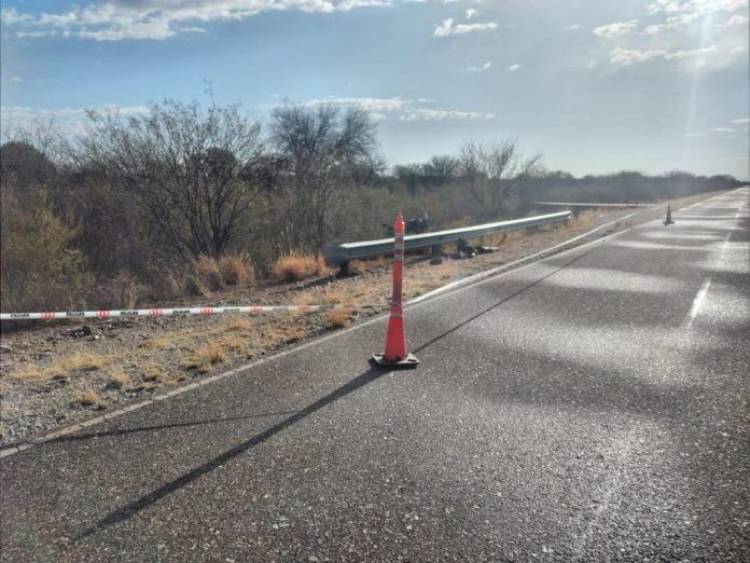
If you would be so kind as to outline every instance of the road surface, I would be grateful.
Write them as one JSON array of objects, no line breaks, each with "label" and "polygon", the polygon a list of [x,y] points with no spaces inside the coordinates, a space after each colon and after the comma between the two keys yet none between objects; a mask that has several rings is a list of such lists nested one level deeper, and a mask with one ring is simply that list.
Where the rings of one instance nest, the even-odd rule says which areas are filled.
[{"label": "road surface", "polygon": [[750,189],[726,193],[674,214],[674,226],[651,221],[629,231],[419,304],[406,311],[410,342],[422,363],[417,370],[387,373],[368,368],[366,359],[383,345],[384,320],[372,322],[254,366],[240,373],[0,460],[2,561],[473,561],[750,561]]}]

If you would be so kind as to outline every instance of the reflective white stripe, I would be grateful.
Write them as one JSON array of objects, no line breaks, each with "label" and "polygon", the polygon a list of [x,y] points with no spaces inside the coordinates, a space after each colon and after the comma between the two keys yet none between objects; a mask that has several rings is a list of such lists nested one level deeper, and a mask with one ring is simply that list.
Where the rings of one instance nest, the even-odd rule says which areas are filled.
[{"label": "reflective white stripe", "polygon": [[272,305],[268,306],[260,306],[212,307],[208,306],[185,308],[162,308],[127,310],[70,311],[62,312],[0,313],[0,320],[46,320],[72,318],[98,318],[102,319],[120,317],[148,317],[171,316],[207,315],[241,313],[258,315],[267,313],[290,312],[312,312],[330,309],[335,305]]}]

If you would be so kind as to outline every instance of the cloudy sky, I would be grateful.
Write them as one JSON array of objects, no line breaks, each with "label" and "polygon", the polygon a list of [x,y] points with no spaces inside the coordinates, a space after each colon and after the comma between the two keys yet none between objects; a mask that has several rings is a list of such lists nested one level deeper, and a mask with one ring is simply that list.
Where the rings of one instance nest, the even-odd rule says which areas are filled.
[{"label": "cloudy sky", "polygon": [[208,83],[218,103],[240,103],[245,111],[263,122],[274,105],[287,101],[312,104],[322,101],[344,105],[357,103],[371,110],[378,121],[382,150],[389,164],[423,160],[434,154],[453,153],[462,141],[517,138],[525,151],[542,152],[548,168],[568,170],[578,175],[632,168],[653,174],[680,168],[703,174],[729,173],[748,179],[748,78],[748,0],[118,0],[107,2],[79,2],[3,0],[0,69],[3,128],[14,127],[39,117],[52,118],[69,132],[80,129],[86,108],[118,107],[123,112],[140,112],[147,103],[165,98],[205,100]]}]

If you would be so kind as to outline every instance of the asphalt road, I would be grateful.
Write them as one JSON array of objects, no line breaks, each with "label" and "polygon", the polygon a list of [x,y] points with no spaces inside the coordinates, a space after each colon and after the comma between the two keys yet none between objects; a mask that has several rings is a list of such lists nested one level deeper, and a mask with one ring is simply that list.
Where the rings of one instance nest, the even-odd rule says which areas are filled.
[{"label": "asphalt road", "polygon": [[385,373],[368,368],[367,357],[382,346],[384,321],[372,322],[254,366],[244,372],[0,460],[2,561],[534,561],[750,561],[750,190],[745,187],[676,213],[674,226],[652,221],[615,236],[409,308],[407,318],[411,347],[423,363],[415,371]]}]

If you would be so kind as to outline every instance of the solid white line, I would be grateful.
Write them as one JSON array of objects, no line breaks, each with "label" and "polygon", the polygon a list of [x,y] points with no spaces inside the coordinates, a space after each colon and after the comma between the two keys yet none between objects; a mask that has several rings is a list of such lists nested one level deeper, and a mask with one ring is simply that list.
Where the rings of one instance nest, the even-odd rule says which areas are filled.
[{"label": "solid white line", "polygon": [[711,278],[706,278],[693,301],[690,311],[683,321],[681,328],[686,329],[690,329],[706,297],[711,283]]}]

